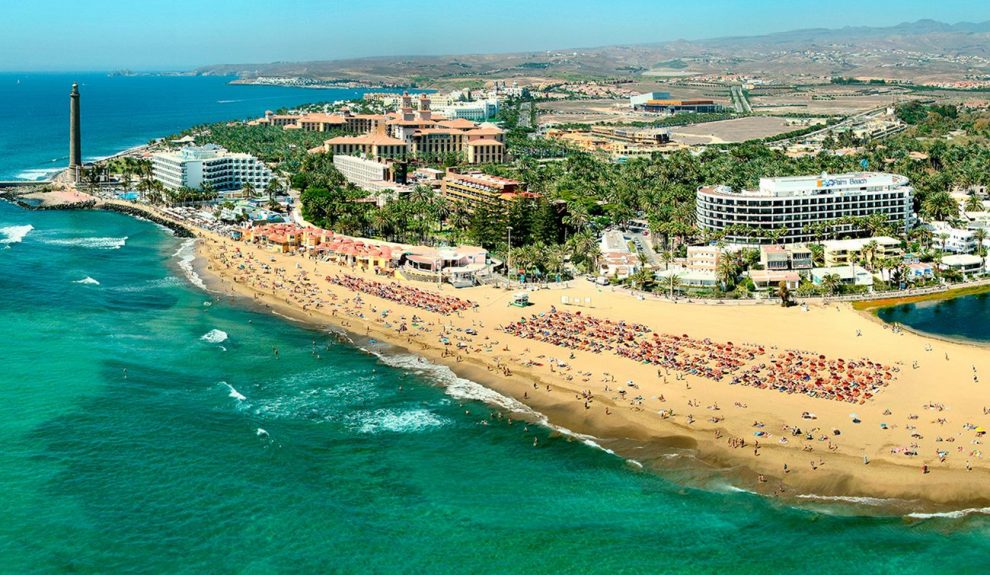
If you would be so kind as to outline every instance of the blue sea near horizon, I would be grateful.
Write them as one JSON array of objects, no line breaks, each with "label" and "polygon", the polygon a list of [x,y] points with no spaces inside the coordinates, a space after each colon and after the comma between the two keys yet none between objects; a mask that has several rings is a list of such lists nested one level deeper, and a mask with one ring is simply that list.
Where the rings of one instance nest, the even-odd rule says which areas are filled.
[{"label": "blue sea near horizon", "polygon": [[41,180],[64,168],[68,160],[69,93],[73,82],[79,82],[81,97],[82,150],[85,162],[98,159],[202,123],[258,117],[266,110],[317,102],[356,99],[369,90],[345,89],[318,89],[228,84],[234,77],[145,75],[127,76],[111,76],[105,73],[89,72],[85,73],[0,73],[0,180]]}]

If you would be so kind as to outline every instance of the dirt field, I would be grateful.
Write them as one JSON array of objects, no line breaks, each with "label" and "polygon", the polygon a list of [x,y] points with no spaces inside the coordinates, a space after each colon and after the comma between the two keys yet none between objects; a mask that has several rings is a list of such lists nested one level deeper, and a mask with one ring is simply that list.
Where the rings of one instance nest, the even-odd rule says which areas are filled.
[{"label": "dirt field", "polygon": [[801,128],[796,125],[788,125],[787,121],[783,118],[760,116],[750,117],[672,128],[671,137],[673,141],[690,145],[717,143],[731,143],[767,137]]},{"label": "dirt field", "polygon": [[849,115],[901,101],[918,97],[901,88],[881,87],[863,87],[828,85],[817,87],[807,87],[791,92],[765,96],[751,94],[750,101],[754,110],[758,112],[794,113],[804,113],[828,115]]}]

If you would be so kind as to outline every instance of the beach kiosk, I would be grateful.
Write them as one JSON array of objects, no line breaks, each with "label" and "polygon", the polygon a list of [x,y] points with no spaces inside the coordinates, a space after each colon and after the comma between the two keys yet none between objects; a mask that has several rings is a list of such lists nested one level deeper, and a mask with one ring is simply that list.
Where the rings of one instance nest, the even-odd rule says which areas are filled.
[{"label": "beach kiosk", "polygon": [[525,292],[518,292],[513,295],[509,305],[523,308],[531,305],[529,298],[529,294]]}]

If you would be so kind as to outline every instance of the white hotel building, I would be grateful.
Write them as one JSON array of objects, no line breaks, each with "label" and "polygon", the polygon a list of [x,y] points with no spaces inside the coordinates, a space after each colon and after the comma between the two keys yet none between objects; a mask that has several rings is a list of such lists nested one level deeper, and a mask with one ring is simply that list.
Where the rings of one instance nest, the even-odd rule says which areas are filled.
[{"label": "white hotel building", "polygon": [[229,152],[225,148],[212,144],[201,146],[186,146],[177,151],[155,153],[152,158],[153,177],[171,190],[185,187],[200,190],[207,182],[219,191],[239,190],[249,183],[258,191],[263,191],[272,177],[272,173],[262,162],[250,154]]},{"label": "white hotel building", "polygon": [[[702,187],[697,190],[696,207],[697,224],[700,228],[715,231],[744,227],[771,231],[784,227],[788,232],[780,240],[785,243],[816,241],[815,234],[805,231],[805,227],[846,217],[861,217],[879,213],[886,215],[888,221],[897,231],[906,231],[914,222],[913,203],[913,190],[906,177],[887,173],[857,173],[850,174],[770,178],[761,178],[758,190],[735,191],[726,186]],[[771,243],[771,239],[742,231],[726,234],[726,241],[737,243]],[[835,233],[839,235],[856,235],[864,231],[852,223],[839,226]]]}]

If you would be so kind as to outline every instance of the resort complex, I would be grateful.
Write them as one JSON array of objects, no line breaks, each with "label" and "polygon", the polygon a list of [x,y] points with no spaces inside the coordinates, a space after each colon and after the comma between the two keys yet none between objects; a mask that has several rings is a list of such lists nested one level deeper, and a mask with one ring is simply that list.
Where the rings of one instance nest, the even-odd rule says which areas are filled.
[{"label": "resort complex", "polygon": [[[697,192],[697,222],[701,229],[724,233],[727,240],[740,243],[803,242],[820,239],[824,235],[864,234],[863,218],[880,214],[885,224],[902,233],[911,228],[914,222],[913,201],[914,191],[907,178],[895,174],[873,173],[855,173],[832,175],[823,175],[776,178],[761,178],[757,190],[736,190],[724,185],[700,187]],[[779,232],[777,239],[770,236],[775,231]]]},{"label": "resort complex", "polygon": [[199,189],[210,187],[218,191],[237,191],[249,186],[262,191],[273,177],[271,170],[255,157],[244,153],[232,153],[217,145],[208,144],[201,146],[186,146],[176,151],[164,151],[153,154],[151,162],[155,179],[170,189],[188,188]]},{"label": "resort complex", "polygon": [[[484,120],[497,111],[487,109],[480,113],[464,113],[451,116],[435,113],[431,108],[431,100],[425,93],[419,96],[417,106],[413,105],[413,97],[405,92],[396,102],[398,107],[395,113],[381,114],[352,114],[346,108],[338,114],[267,115],[254,123],[280,126],[284,129],[296,129],[321,132],[344,132],[348,134],[330,138],[312,152],[339,155],[358,155],[371,159],[419,159],[426,160],[449,157],[455,157],[468,164],[500,163],[505,160],[504,132],[493,124],[479,124],[470,118]],[[447,111],[459,109],[455,107],[448,107]]]}]

